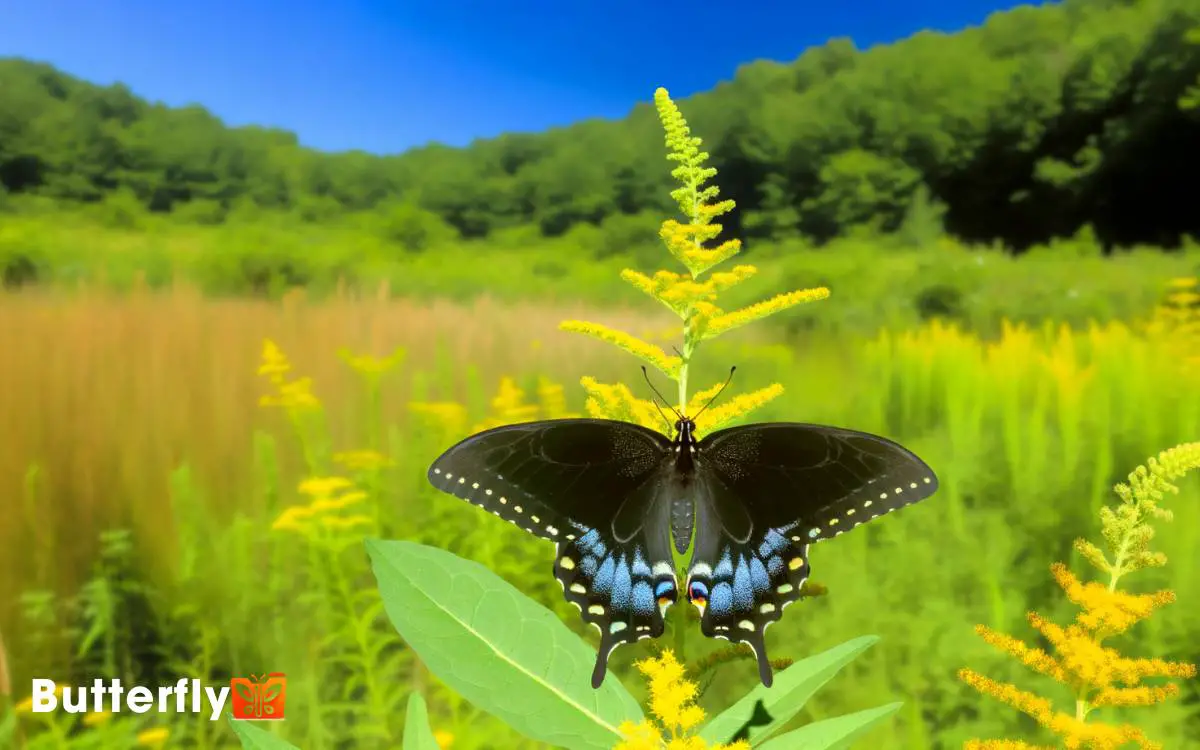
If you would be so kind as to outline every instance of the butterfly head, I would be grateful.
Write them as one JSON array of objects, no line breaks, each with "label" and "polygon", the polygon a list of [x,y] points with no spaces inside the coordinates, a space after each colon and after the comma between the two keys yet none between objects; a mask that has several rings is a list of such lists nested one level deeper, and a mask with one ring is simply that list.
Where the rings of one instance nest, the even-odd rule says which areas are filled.
[{"label": "butterfly head", "polygon": [[674,427],[677,437],[675,442],[685,445],[693,445],[696,441],[694,436],[696,427],[695,422],[689,417],[683,416],[676,420]]}]

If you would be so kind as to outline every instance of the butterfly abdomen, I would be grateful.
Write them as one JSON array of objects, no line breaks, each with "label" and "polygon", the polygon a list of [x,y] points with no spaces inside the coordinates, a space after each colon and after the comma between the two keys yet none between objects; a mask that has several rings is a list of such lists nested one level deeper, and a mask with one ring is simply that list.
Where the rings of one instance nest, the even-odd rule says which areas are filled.
[{"label": "butterfly abdomen", "polygon": [[695,521],[694,516],[694,504],[691,498],[683,495],[678,495],[671,500],[670,515],[672,538],[676,551],[680,554],[684,554],[690,546]]}]

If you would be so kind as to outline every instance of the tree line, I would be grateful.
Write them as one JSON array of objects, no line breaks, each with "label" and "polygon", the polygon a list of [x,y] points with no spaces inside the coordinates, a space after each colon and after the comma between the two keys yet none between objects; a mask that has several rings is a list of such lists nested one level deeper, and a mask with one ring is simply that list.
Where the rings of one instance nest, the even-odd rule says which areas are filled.
[{"label": "tree line", "polygon": [[[1103,243],[1177,245],[1183,235],[1200,233],[1194,186],[1200,171],[1200,116],[1179,104],[1200,73],[1200,50],[1188,33],[1200,25],[1199,0],[1069,0],[993,14],[982,26],[951,34],[923,32],[897,43],[861,50],[841,39],[807,51],[792,63],[754,62],[740,68],[732,80],[680,103],[712,155],[724,196],[738,201],[730,226],[740,237],[777,239],[800,236],[819,242],[859,229],[893,233],[918,216],[932,216],[952,234],[969,241],[1001,242],[1018,249],[1091,226]],[[539,134],[508,134],[460,148],[432,145],[385,157],[360,152],[324,153],[302,147],[293,133],[258,127],[230,128],[200,106],[173,108],[139,99],[123,85],[95,86],[43,64],[0,59],[0,186],[9,193],[36,193],[65,201],[94,202],[119,191],[153,212],[200,210],[214,222],[241,205],[296,213],[306,220],[323,221],[401,201],[438,217],[464,237],[484,237],[499,228],[532,223],[550,237],[580,224],[617,225],[646,212],[671,212],[669,169],[655,112],[647,100],[619,121],[593,120]]]}]

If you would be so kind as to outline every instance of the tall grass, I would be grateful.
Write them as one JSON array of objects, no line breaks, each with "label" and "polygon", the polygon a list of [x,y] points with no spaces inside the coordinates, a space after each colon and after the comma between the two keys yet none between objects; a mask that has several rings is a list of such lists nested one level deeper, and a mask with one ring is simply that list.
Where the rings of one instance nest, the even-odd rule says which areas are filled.
[{"label": "tall grass", "polygon": [[[32,293],[0,297],[0,441],[0,511],[0,631],[7,636],[14,697],[22,698],[30,677],[158,676],[196,674],[215,681],[232,674],[280,669],[290,675],[288,738],[304,748],[330,748],[349,736],[361,747],[395,746],[402,718],[368,696],[363,683],[429,692],[434,726],[453,735],[455,748],[510,746],[506,730],[439,688],[397,641],[384,639],[359,591],[366,587],[366,558],[354,544],[332,556],[270,530],[279,513],[299,502],[298,481],[337,468],[318,464],[279,412],[257,407],[267,388],[256,374],[265,337],[276,341],[322,402],[322,450],[378,449],[390,465],[352,480],[370,497],[383,536],[417,538],[481,561],[575,623],[549,573],[551,551],[508,526],[425,487],[424,469],[443,447],[490,414],[512,410],[511,399],[492,404],[501,376],[512,375],[533,401],[538,375],[566,384],[567,406],[579,412],[578,375],[628,376],[602,346],[555,331],[559,319],[587,315],[579,309],[483,302],[467,305],[375,299],[265,302],[214,301],[180,290],[132,295]],[[879,748],[954,748],[971,735],[1021,735],[1020,724],[1003,709],[983,704],[952,676],[966,662],[1003,680],[1013,668],[976,641],[974,623],[1011,631],[1029,608],[1052,614],[1062,607],[1043,575],[1046,559],[1071,559],[1073,538],[1086,535],[1108,488],[1147,455],[1200,435],[1200,383],[1168,341],[1119,324],[1080,329],[1007,325],[990,340],[935,323],[866,340],[824,337],[714,342],[700,379],[717,380],[734,363],[745,388],[781,381],[789,393],[757,416],[839,424],[899,438],[935,467],[944,488],[934,499],[815,549],[814,576],[831,594],[795,607],[771,633],[774,654],[797,657],[840,642],[850,633],[879,632],[886,640],[808,707],[806,721],[901,696],[907,700],[899,730],[873,738]],[[1185,605],[1142,632],[1146,651],[1180,658],[1200,637],[1200,617]],[[1160,548],[1175,560],[1193,560],[1200,537],[1200,509],[1193,484],[1160,537]],[[384,376],[374,394],[337,351],[383,355],[404,346],[405,364]],[[172,737],[198,747],[233,746],[223,726],[185,717],[171,724]],[[1169,747],[1200,739],[1185,735],[1189,699],[1141,725]],[[634,311],[604,311],[604,319],[632,332],[662,330],[670,319]],[[1200,601],[1197,566],[1178,563],[1169,573],[1181,603]],[[467,420],[432,420],[409,409],[410,401],[463,403]],[[705,698],[718,703],[731,688],[717,684]],[[618,675],[640,651],[615,658]]]}]

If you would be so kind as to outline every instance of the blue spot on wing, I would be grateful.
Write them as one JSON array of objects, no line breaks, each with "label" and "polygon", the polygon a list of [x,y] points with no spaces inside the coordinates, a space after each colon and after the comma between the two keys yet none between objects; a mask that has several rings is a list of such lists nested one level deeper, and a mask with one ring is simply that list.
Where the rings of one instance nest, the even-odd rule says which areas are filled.
[{"label": "blue spot on wing", "polygon": [[599,564],[597,558],[592,556],[585,556],[581,562],[581,569],[588,578],[595,578]]},{"label": "blue spot on wing", "polygon": [[634,557],[632,567],[632,574],[639,577],[647,577],[651,576],[651,569],[642,556],[641,549],[637,548],[634,553]]},{"label": "blue spot on wing", "polygon": [[663,597],[668,595],[675,589],[675,585],[669,581],[662,581],[657,584],[654,593],[655,597]]},{"label": "blue spot on wing", "polygon": [[713,571],[713,578],[724,577],[730,577],[733,573],[733,569],[730,556],[727,549]]},{"label": "blue spot on wing", "polygon": [[604,557],[607,551],[606,546],[601,539],[599,534],[596,530],[592,529],[577,540],[576,545],[585,552],[600,557]]},{"label": "blue spot on wing", "polygon": [[649,584],[643,581],[638,581],[633,587],[632,592],[634,614],[643,615],[650,615],[656,610],[655,599]]},{"label": "blue spot on wing", "polygon": [[754,600],[749,567],[745,562],[745,558],[741,558],[734,574],[733,581],[733,603],[736,609],[744,611],[752,609]]},{"label": "blue spot on wing", "polygon": [[781,575],[784,570],[784,564],[782,558],[777,555],[770,557],[767,561],[767,569],[770,575],[774,577]]},{"label": "blue spot on wing", "polygon": [[772,529],[768,531],[759,547],[758,552],[759,556],[765,558],[782,551],[788,545],[788,541],[783,535]]},{"label": "blue spot on wing", "polygon": [[732,612],[733,598],[732,587],[727,583],[723,582],[715,585],[712,590],[708,605],[708,609],[714,617],[720,617],[727,616]]},{"label": "blue spot on wing", "polygon": [[[623,556],[616,567],[611,597],[612,607],[617,610],[629,610],[632,594],[632,584],[629,566],[625,562]],[[611,562],[611,558],[605,563]]]},{"label": "blue spot on wing", "polygon": [[606,594],[612,589],[613,585],[615,569],[615,561],[610,557],[604,560],[593,582],[593,590],[598,594]]},{"label": "blue spot on wing", "polygon": [[764,593],[770,589],[770,579],[767,571],[762,562],[757,558],[751,558],[749,562],[751,583],[755,592],[760,593]]}]

